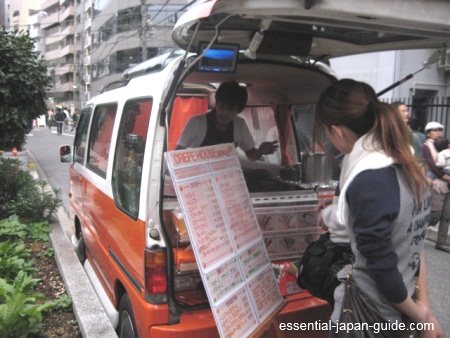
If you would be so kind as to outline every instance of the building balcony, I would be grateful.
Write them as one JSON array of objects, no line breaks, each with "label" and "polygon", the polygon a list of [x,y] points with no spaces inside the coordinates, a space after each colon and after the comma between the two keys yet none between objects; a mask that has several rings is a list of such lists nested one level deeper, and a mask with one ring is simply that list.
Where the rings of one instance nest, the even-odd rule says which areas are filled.
[{"label": "building balcony", "polygon": [[91,9],[92,5],[92,1],[90,0],[85,0],[85,12],[89,11]]},{"label": "building balcony", "polygon": [[46,45],[50,45],[54,43],[59,42],[63,37],[59,34],[61,33],[56,33],[54,34],[49,36],[45,38],[45,43]]},{"label": "building balcony", "polygon": [[60,10],[59,18],[60,22],[66,21],[67,19],[71,17],[75,17],[76,11],[76,9],[74,5],[72,5],[61,11]]},{"label": "building balcony", "polygon": [[53,25],[58,24],[59,24],[59,17],[58,12],[54,12],[43,18],[41,22],[41,29],[45,29]]},{"label": "building balcony", "polygon": [[55,74],[57,75],[61,75],[69,73],[73,73],[75,68],[73,64],[69,64],[61,66],[55,68]]},{"label": "building balcony", "polygon": [[91,40],[92,40],[91,35],[86,34],[84,44],[85,42],[85,46],[83,47],[87,48],[90,47],[92,43]]},{"label": "building balcony", "polygon": [[85,30],[87,30],[91,27],[92,21],[93,20],[89,17],[86,17],[85,22]]},{"label": "building balcony", "polygon": [[56,92],[73,92],[74,90],[73,85],[74,87],[74,82],[72,81],[68,81],[70,82],[63,83],[57,82],[56,85]]},{"label": "building balcony", "polygon": [[43,11],[45,11],[49,8],[53,6],[54,6],[58,5],[59,7],[59,0],[48,0],[43,3],[42,3],[41,7]]},{"label": "building balcony", "polygon": [[45,53],[45,59],[48,61],[56,60],[60,58],[61,56],[61,50],[59,49],[55,49],[57,50],[50,51]]},{"label": "building balcony", "polygon": [[69,54],[75,54],[75,46],[74,44],[70,44],[60,49],[60,57],[62,57]]},{"label": "building balcony", "polygon": [[67,26],[65,29],[58,34],[62,35],[64,37],[66,37],[68,35],[74,35],[75,33],[75,26],[71,25]]}]

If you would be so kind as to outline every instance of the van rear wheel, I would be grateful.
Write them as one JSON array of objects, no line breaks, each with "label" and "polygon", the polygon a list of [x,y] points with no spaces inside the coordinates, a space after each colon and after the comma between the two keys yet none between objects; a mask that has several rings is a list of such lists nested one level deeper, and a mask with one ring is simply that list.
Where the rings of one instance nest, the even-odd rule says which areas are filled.
[{"label": "van rear wheel", "polygon": [[131,305],[128,294],[125,293],[122,297],[120,302],[119,309],[119,316],[120,314],[119,321],[118,334],[119,338],[137,338],[137,333],[136,333],[134,317]]},{"label": "van rear wheel", "polygon": [[78,240],[78,245],[76,249],[76,253],[81,263],[84,264],[84,263],[86,259],[86,252],[83,234],[81,230],[78,231],[80,232],[77,232],[76,236]]}]

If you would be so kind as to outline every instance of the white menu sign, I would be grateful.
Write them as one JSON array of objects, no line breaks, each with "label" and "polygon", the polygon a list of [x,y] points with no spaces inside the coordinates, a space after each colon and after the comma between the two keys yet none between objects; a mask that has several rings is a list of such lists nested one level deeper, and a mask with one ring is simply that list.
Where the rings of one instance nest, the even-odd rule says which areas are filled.
[{"label": "white menu sign", "polygon": [[241,337],[252,333],[281,304],[283,299],[274,275],[268,255],[242,172],[234,144],[222,144],[220,145],[167,152],[166,158],[189,235],[198,266],[221,337]]}]

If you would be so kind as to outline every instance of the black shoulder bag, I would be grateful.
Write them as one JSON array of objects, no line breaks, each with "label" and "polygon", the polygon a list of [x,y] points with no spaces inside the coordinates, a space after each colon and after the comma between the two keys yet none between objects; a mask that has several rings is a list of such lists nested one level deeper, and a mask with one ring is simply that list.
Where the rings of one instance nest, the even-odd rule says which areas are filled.
[{"label": "black shoulder bag", "polygon": [[330,240],[330,233],[328,232],[320,235],[318,239],[310,244],[306,249],[304,254],[298,265],[298,273],[297,282],[300,287],[309,291],[314,296],[326,300],[331,304],[335,304],[333,295],[335,289],[340,283],[336,275],[344,266],[352,263],[354,257],[349,243],[335,243]]}]

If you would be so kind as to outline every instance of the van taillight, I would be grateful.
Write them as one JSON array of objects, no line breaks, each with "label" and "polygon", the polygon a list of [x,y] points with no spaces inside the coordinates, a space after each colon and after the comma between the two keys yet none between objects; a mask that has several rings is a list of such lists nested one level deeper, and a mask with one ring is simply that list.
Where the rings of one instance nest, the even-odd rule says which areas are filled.
[{"label": "van taillight", "polygon": [[145,284],[146,298],[148,302],[155,303],[159,303],[166,302],[167,298],[166,296],[167,286],[167,268],[166,253],[165,251],[145,249],[144,253],[145,259]]}]

